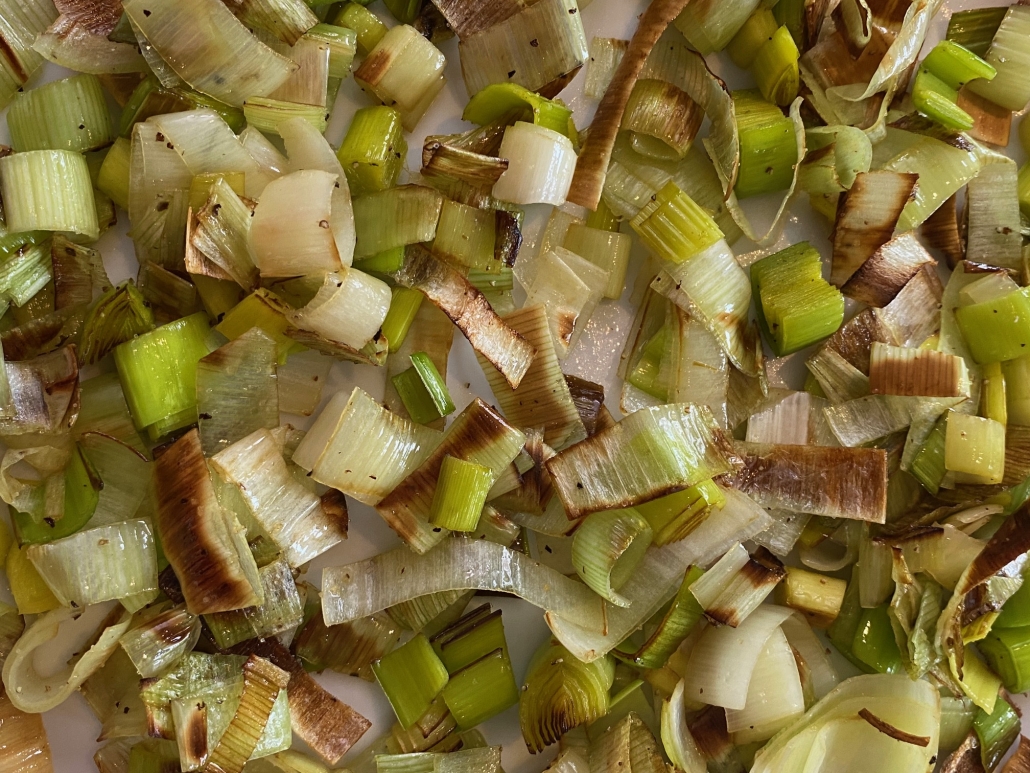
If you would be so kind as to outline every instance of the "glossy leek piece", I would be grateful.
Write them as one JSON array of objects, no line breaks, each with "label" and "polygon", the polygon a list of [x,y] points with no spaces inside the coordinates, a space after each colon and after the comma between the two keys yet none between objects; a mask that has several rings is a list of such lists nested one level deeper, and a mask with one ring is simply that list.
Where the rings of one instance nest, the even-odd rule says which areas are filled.
[{"label": "glossy leek piece", "polygon": [[55,81],[19,94],[11,105],[7,119],[14,151],[58,149],[81,153],[105,147],[114,140],[114,130],[100,81],[95,75],[82,74]]},{"label": "glossy leek piece", "polygon": [[497,649],[453,673],[442,691],[442,697],[461,730],[469,730],[518,703],[519,693],[511,664],[506,650]]},{"label": "glossy leek piece", "polygon": [[782,106],[787,106],[796,98],[800,82],[800,78],[798,61],[800,53],[787,27],[781,25],[759,49],[752,64],[752,72],[763,97],[772,103]]},{"label": "glossy leek piece", "polygon": [[358,52],[367,55],[380,41],[386,33],[388,28],[371,12],[366,9],[363,3],[353,2],[347,2],[340,8],[332,24],[345,28],[355,30],[357,37],[357,46]]},{"label": "glossy leek piece", "polygon": [[976,645],[992,670],[1000,676],[1007,690],[1014,693],[1024,692],[1030,688],[1030,626],[1023,627],[994,629]]},{"label": "glossy leek piece", "polygon": [[670,180],[642,209],[630,224],[653,254],[663,260],[676,264],[684,262],[724,238],[722,232],[706,211]]},{"label": "glossy leek piece", "polygon": [[970,482],[997,484],[1003,480],[1005,467],[1005,427],[995,420],[953,412],[948,414],[945,444],[945,468],[963,477],[970,476]]},{"label": "glossy leek piece", "polygon": [[572,562],[581,579],[597,593],[615,605],[626,606],[628,602],[616,592],[629,578],[651,544],[652,533],[649,522],[633,509],[624,509],[595,513],[585,520],[573,537],[572,552]]},{"label": "glossy leek piece", "polygon": [[392,382],[413,421],[419,424],[427,424],[453,413],[455,408],[444,380],[429,356],[423,352],[410,354],[411,368],[393,377]]},{"label": "glossy leek piece", "polygon": [[961,332],[977,363],[1003,362],[1025,356],[1030,348],[1030,288],[1019,288],[1001,297],[959,308],[955,313]]},{"label": "glossy leek piece", "polygon": [[463,119],[482,126],[518,115],[520,120],[525,120],[519,113],[531,113],[533,123],[563,134],[575,143],[577,139],[576,130],[572,118],[572,111],[560,101],[548,99],[515,83],[500,83],[489,85],[471,98],[462,115]]},{"label": "glossy leek piece", "polygon": [[791,120],[785,116],[775,104],[766,100],[758,91],[748,90],[732,93],[740,145],[740,166],[735,189],[738,199],[788,189],[791,184],[795,164],[799,161],[797,157],[797,147]]},{"label": "glossy leek piece", "polygon": [[653,545],[660,546],[686,538],[708,518],[713,508],[721,509],[725,503],[725,497],[721,490],[713,481],[708,480],[679,492],[662,497],[637,505],[635,510],[647,520],[653,532]]},{"label": "glossy leek piece", "polygon": [[351,192],[355,197],[389,188],[395,185],[405,162],[408,150],[399,113],[394,108],[383,106],[365,107],[355,113],[350,126],[337,155],[347,177]]},{"label": "glossy leek piece", "polygon": [[[401,287],[393,287],[390,307],[382,326],[382,332],[389,343],[390,354],[395,353],[400,350],[417,315],[425,296],[417,290]],[[369,269],[360,269],[367,272]]]},{"label": "glossy leek piece", "polygon": [[796,567],[786,567],[786,577],[776,590],[776,601],[797,610],[806,616],[814,626],[822,628],[828,627],[837,618],[844,600],[847,583],[843,580]]},{"label": "glossy leek piece", "polygon": [[488,493],[494,482],[493,472],[488,467],[448,455],[443,460],[429,518],[430,522],[437,526],[453,531],[468,532],[476,529]]},{"label": "glossy leek piece", "polygon": [[423,715],[433,700],[448,682],[448,672],[437,656],[427,638],[420,633],[406,644],[373,663],[373,670],[403,728],[408,728]]}]

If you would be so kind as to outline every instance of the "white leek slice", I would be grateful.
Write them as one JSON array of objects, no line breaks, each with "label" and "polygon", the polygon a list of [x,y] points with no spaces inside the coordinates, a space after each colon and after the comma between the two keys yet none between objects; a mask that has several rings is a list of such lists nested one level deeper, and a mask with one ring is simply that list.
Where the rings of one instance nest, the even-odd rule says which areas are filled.
[{"label": "white leek slice", "polygon": [[192,172],[174,148],[167,148],[168,141],[154,123],[143,122],[136,124],[133,130],[130,159],[129,200],[129,219],[133,228],[133,240],[137,258],[140,264],[150,261],[163,265],[176,265],[183,256],[173,235],[183,231],[182,248],[184,252],[185,242],[186,210],[179,201],[188,203],[188,195],[193,176]]},{"label": "white leek slice", "polygon": [[800,613],[795,611],[794,615],[782,622],[781,627],[791,647],[797,652],[804,664],[804,668],[811,683],[812,692],[816,700],[820,700],[838,685],[840,680],[825,646],[815,634],[807,619]]},{"label": "white leek slice", "polygon": [[753,558],[739,542],[734,546],[700,578],[689,587],[691,593],[704,610],[706,616],[714,623],[737,627],[756,609],[785,575],[782,565],[773,558]]},{"label": "white leek slice", "polygon": [[557,206],[565,202],[576,166],[576,153],[570,140],[560,133],[542,126],[520,121],[506,129],[499,151],[500,157],[507,159],[510,164],[492,188],[492,195],[499,200],[522,205],[540,203],[545,203]]},{"label": "white leek slice", "polygon": [[708,329],[719,341],[733,365],[747,375],[757,375],[759,369],[757,333],[748,320],[752,291],[750,280],[737,261],[724,239],[692,258],[676,265],[666,264],[651,285],[653,289],[689,313],[700,317]]},{"label": "white leek slice", "polygon": [[[1016,164],[1010,158],[1000,162],[986,165],[968,185],[966,195],[966,212],[967,222],[965,259],[972,262],[1018,270],[1021,265],[1022,236],[1020,232],[1020,218]],[[1030,85],[1030,75],[1023,73],[1023,78]],[[1030,30],[1030,14],[1024,13],[1026,20]],[[1030,100],[1030,89],[1026,97]]]},{"label": "white leek slice", "polygon": [[[239,136],[240,142],[256,161],[263,172],[271,178],[275,178],[286,172],[288,168],[288,161],[282,154],[261,131],[249,125]],[[285,120],[284,124],[290,122]]]},{"label": "white leek slice", "polygon": [[[846,773],[867,770],[873,759],[878,770],[919,771],[929,769],[937,755],[940,724],[940,697],[937,688],[927,681],[914,681],[905,674],[873,674],[853,677],[843,682],[789,728],[759,751],[752,769],[752,773],[781,773],[785,771],[830,770]],[[857,715],[863,710],[869,712],[874,718],[920,741],[916,743],[892,737]]]},{"label": "white leek slice", "polygon": [[681,678],[670,697],[663,700],[661,710],[661,739],[666,753],[677,769],[686,773],[707,773],[707,761],[690,732],[686,719],[686,711],[684,698],[685,682]]},{"label": "white leek slice", "polygon": [[65,606],[81,608],[94,604],[157,590],[157,556],[154,536],[147,521],[135,520],[81,531],[69,537],[28,547],[27,555],[57,599]]},{"label": "white leek slice", "polygon": [[61,625],[81,614],[81,610],[62,608],[44,614],[28,627],[8,657],[3,668],[3,682],[11,702],[20,710],[31,713],[41,713],[57,707],[103,665],[118,646],[119,640],[131,625],[132,615],[126,610],[116,619],[109,619],[96,641],[92,646],[62,669],[47,676],[40,675],[34,664],[36,650],[47,645],[58,637]]},{"label": "white leek slice", "polygon": [[297,66],[294,62],[278,54],[262,43],[218,0],[127,0],[123,5],[128,16],[160,56],[180,77],[194,88],[219,100],[238,107],[250,96],[265,96],[284,83]]},{"label": "white leek slice", "polygon": [[1020,6],[1012,6],[1008,10],[997,31],[985,56],[986,61],[997,69],[997,75],[990,81],[979,79],[970,83],[970,90],[1008,110],[1021,111],[1030,99],[1030,78],[1027,73],[1030,62],[1024,42],[1030,26],[1030,9]]},{"label": "white leek slice", "polygon": [[556,490],[571,518],[578,518],[596,511],[632,506],[693,485],[729,470],[730,466],[720,446],[721,434],[707,408],[690,404],[675,404],[638,411],[615,425],[561,452],[546,463]]},{"label": "white leek slice", "polygon": [[179,154],[193,176],[231,172],[241,172],[245,174],[245,192],[250,199],[259,197],[270,178],[261,168],[251,153],[247,151],[232,130],[220,115],[208,108],[177,113],[153,116],[146,123],[155,125],[172,149]]},{"label": "white leek slice", "polygon": [[744,708],[740,710],[726,709],[727,731],[733,735],[734,742],[741,744],[765,741],[805,711],[805,701],[797,663],[791,647],[781,629],[777,629],[769,636],[752,672]]},{"label": "white leek slice", "polygon": [[340,269],[341,262],[331,224],[333,193],[338,179],[336,175],[318,170],[307,170],[290,173],[269,183],[262,193],[254,212],[249,236],[255,264],[263,277],[289,277],[331,272]]},{"label": "white leek slice", "polygon": [[363,390],[356,388],[352,393],[340,392],[333,396],[294,452],[293,461],[311,473],[314,480],[337,489],[366,504],[376,504],[426,459],[442,438],[442,432],[415,424],[386,410]]},{"label": "white leek slice", "polygon": [[356,238],[353,208],[348,182],[341,164],[325,137],[307,121],[301,118],[294,118],[281,123],[278,128],[289,157],[289,171],[318,170],[337,176],[330,203],[330,222],[341,263],[346,266],[352,265]]},{"label": "white leek slice", "polygon": [[323,283],[314,299],[300,310],[289,315],[290,321],[298,328],[316,333],[329,340],[341,343],[359,351],[377,336],[389,310],[392,298],[390,288],[385,282],[354,268],[341,267],[334,273],[327,273]]},{"label": "white leek slice", "polygon": [[187,611],[184,604],[166,610],[127,631],[121,639],[120,643],[141,677],[148,678],[156,676],[174,666],[183,655],[193,649],[201,635],[201,620]]},{"label": "white leek slice", "polygon": [[[773,522],[766,512],[748,497],[734,490],[722,489],[726,502],[718,516],[707,519],[685,539],[659,548],[652,547],[628,581],[620,589],[620,594],[631,603],[627,608],[606,606],[604,618],[587,627],[579,626],[552,615],[545,616],[549,626],[558,639],[579,658],[588,662],[603,656],[621,643],[675,596],[690,565],[707,565],[713,562],[736,542],[748,539],[769,527]],[[596,632],[598,628],[604,629],[603,635]]]},{"label": "white leek slice", "polygon": [[532,560],[524,554],[491,542],[461,538],[450,538],[421,557],[404,547],[347,566],[326,568],[323,574],[322,611],[326,625],[335,625],[364,617],[410,599],[441,591],[481,589],[511,593],[570,622],[593,627],[599,620],[604,601],[586,586]]},{"label": "white leek slice", "polygon": [[324,511],[318,498],[293,477],[271,432],[261,429],[216,454],[210,462],[217,472],[238,487],[252,514],[276,544],[280,546],[289,565],[296,569],[346,538],[346,520],[342,524],[333,515]]}]

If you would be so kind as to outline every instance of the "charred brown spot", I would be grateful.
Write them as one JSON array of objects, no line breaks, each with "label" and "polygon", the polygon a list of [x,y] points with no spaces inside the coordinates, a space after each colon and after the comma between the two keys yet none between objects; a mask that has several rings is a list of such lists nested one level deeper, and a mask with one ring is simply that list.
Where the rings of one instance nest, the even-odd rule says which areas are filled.
[{"label": "charred brown spot", "polygon": [[354,74],[355,79],[373,86],[377,86],[392,64],[394,57],[391,52],[381,49],[375,49],[368,55]]},{"label": "charred brown spot", "polygon": [[331,522],[336,532],[343,538],[347,537],[349,516],[345,495],[336,489],[329,489],[320,498],[320,503],[323,513]]},{"label": "charred brown spot", "polygon": [[699,749],[706,758],[712,761],[721,761],[727,756],[734,746],[729,736],[726,723],[725,711],[715,706],[708,706],[688,723],[689,729]]},{"label": "charred brown spot", "polygon": [[859,716],[880,732],[902,742],[925,748],[929,746],[931,739],[927,737],[914,735],[901,730],[898,728],[875,716],[872,712],[864,708],[857,712]]},{"label": "charred brown spot", "polygon": [[0,33],[0,55],[5,59],[14,75],[16,80],[22,83],[28,80],[29,74],[25,69],[20,59],[12,46],[4,36]]},{"label": "charred brown spot", "polygon": [[184,718],[185,727],[181,729],[182,744],[188,759],[200,762],[204,760],[209,752],[207,726],[207,705],[201,702],[194,705],[193,709]]}]

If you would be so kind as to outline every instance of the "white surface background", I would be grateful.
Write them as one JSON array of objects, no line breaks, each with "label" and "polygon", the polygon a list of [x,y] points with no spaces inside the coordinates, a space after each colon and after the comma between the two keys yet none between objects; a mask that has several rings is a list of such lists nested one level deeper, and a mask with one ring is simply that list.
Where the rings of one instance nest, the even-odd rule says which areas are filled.
[{"label": "white surface background", "polygon": [[[565,371],[606,385],[610,409],[617,410],[619,390],[614,373],[633,313],[627,299],[633,280],[632,272],[622,302],[603,301],[567,362]],[[92,761],[99,725],[78,693],[44,718],[54,755],[56,773],[84,773],[95,770]],[[423,138],[427,135],[459,132],[471,127],[459,118],[467,99],[458,61],[457,41],[453,39],[440,46],[447,58],[447,85],[413,135],[409,135],[409,170],[418,171]],[[350,501],[350,536],[347,541],[312,563],[308,579],[317,585],[322,568],[364,559],[396,546],[399,540],[371,508]],[[548,633],[539,610],[515,599],[491,597],[484,600],[503,609],[509,648],[520,685],[529,658]],[[355,749],[359,751],[393,725],[394,717],[377,684],[327,672],[320,680],[329,690],[370,719],[374,725]],[[542,769],[554,751],[533,757],[527,753],[519,732],[517,706],[481,726],[490,744],[503,744],[503,764],[507,773],[528,773]],[[629,38],[648,0],[595,0],[581,13],[589,39],[595,36]],[[456,333],[447,380],[459,412],[477,393],[489,399],[491,393],[466,340]],[[811,211],[805,199],[796,199],[780,246],[807,239],[828,258],[830,225]],[[137,268],[127,233],[127,214],[119,212],[119,225],[98,242],[112,281],[135,276]],[[323,399],[335,392],[360,386],[378,398],[383,395],[384,371],[367,366],[336,365]],[[356,87],[352,78],[344,82],[326,137],[337,147],[355,110],[373,102]],[[582,96],[584,76],[582,71],[561,96],[573,109],[579,127],[588,126],[597,103]],[[929,39],[930,45],[942,37],[952,10],[999,4],[1000,0],[950,0],[936,17]],[[750,84],[747,75],[733,66],[727,56],[708,57],[715,70],[734,88]],[[524,249],[532,251],[550,207],[529,207]],[[781,373],[797,375],[800,355],[771,363],[770,374],[775,384]],[[30,82],[30,86],[69,75],[68,71],[50,64]],[[750,263],[757,257],[755,245],[743,239],[734,246],[742,262]],[[392,25],[384,6],[378,0],[369,8]],[[1014,137],[1009,150],[1021,163],[1024,155]],[[71,636],[61,639],[70,643],[63,654],[70,654],[76,643]],[[0,143],[7,140],[6,122],[0,128]],[[1018,697],[1022,708],[1030,708],[1025,696]],[[293,424],[305,427],[307,423],[289,416]],[[801,388],[796,380],[788,386]],[[762,209],[761,202],[749,209]]]}]

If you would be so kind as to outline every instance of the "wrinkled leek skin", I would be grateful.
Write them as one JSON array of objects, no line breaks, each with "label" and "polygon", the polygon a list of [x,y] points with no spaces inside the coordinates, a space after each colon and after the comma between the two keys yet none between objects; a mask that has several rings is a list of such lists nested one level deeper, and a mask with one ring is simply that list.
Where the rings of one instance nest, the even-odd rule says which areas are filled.
[{"label": "wrinkled leek skin", "polygon": [[406,644],[373,663],[372,667],[402,727],[406,729],[416,722],[429,707],[432,701],[447,684],[449,677],[447,670],[437,656],[425,635],[419,634]]},{"label": "wrinkled leek skin", "polygon": [[35,150],[59,149],[82,153],[105,147],[114,141],[114,130],[99,79],[94,75],[83,74],[50,83],[20,94],[11,105],[8,117],[12,146],[16,152]]},{"label": "wrinkled leek skin", "polygon": [[38,150],[14,154],[0,159],[0,178],[7,228],[10,233],[37,231],[58,231],[78,233],[89,240],[96,240],[100,232],[96,206],[88,166],[82,155],[64,150]]}]

